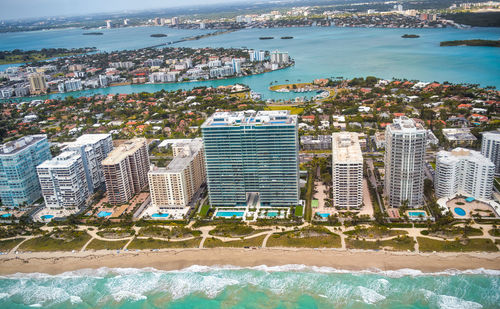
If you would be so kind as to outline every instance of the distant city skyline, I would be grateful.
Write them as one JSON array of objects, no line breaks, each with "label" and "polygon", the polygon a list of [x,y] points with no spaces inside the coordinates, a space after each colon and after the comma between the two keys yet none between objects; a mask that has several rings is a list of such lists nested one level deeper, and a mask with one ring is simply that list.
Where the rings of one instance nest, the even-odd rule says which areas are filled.
[{"label": "distant city skyline", "polygon": [[[97,0],[90,0],[83,2],[76,2],[65,0],[48,0],[44,1],[24,0],[2,0],[0,15],[0,19],[10,20],[15,19],[36,18],[62,16],[78,16],[87,14],[110,13],[128,11],[137,11],[155,9],[178,7],[184,7],[192,5],[202,5],[243,2],[243,0],[185,0],[181,2],[169,0],[144,0],[140,1],[130,0],[110,0],[105,2]],[[261,0],[265,2],[270,0]]]}]

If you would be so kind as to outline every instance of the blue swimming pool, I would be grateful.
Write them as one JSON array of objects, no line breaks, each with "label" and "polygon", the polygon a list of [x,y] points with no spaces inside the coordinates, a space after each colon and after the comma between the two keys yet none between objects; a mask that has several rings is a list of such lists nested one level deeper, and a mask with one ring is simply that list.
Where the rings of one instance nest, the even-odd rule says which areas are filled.
[{"label": "blue swimming pool", "polygon": [[267,212],[267,217],[276,217],[278,216],[278,212],[277,211],[273,211],[271,212]]},{"label": "blue swimming pool", "polygon": [[463,209],[459,207],[455,207],[454,210],[455,213],[460,216],[464,216],[466,215],[466,211]]},{"label": "blue swimming pool", "polygon": [[163,213],[159,214],[161,213],[156,213],[151,216],[151,217],[156,218],[164,218],[169,216],[169,214]]},{"label": "blue swimming pool", "polygon": [[216,217],[222,217],[229,218],[234,216],[238,218],[239,218],[243,217],[244,213],[244,211],[218,211],[216,215]]},{"label": "blue swimming pool", "polygon": [[100,211],[97,216],[100,217],[106,217],[111,215],[112,213],[113,212]]},{"label": "blue swimming pool", "polygon": [[324,218],[330,217],[328,216],[331,214],[325,213],[319,213],[317,212],[316,214],[321,217]]},{"label": "blue swimming pool", "polygon": [[426,213],[423,211],[410,211],[409,213],[408,211],[408,216],[417,218],[421,216],[424,217],[426,216]]},{"label": "blue swimming pool", "polygon": [[45,219],[44,220],[53,218],[55,216],[53,215],[45,215],[41,216],[41,219]]},{"label": "blue swimming pool", "polygon": [[12,216],[12,214],[8,213],[4,214],[3,213],[0,217],[3,218],[7,218]]}]

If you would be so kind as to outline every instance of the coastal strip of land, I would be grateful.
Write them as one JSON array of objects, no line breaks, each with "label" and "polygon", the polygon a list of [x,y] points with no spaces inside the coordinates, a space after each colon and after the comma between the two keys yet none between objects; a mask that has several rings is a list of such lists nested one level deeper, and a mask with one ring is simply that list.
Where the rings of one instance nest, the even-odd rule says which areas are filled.
[{"label": "coastal strip of land", "polygon": [[500,47],[500,40],[488,40],[478,39],[474,39],[472,40],[464,40],[444,41],[440,42],[440,46],[476,46],[495,47]]},{"label": "coastal strip of land", "polygon": [[351,271],[356,271],[372,269],[387,270],[412,269],[419,270],[423,272],[439,272],[454,269],[458,270],[485,269],[500,270],[500,253],[421,253],[351,250],[350,251],[330,249],[288,249],[280,248],[272,249],[268,248],[254,249],[215,248],[213,249],[171,249],[155,251],[123,252],[100,250],[92,252],[54,252],[24,253],[14,257],[0,256],[0,274],[5,275],[17,273],[27,273],[42,272],[54,275],[69,271],[89,268],[94,269],[103,267],[114,268],[140,268],[151,267],[161,270],[178,270],[194,265],[214,266],[229,265],[244,267],[252,267],[261,265],[274,266],[293,264],[302,264],[308,266],[327,267]]}]

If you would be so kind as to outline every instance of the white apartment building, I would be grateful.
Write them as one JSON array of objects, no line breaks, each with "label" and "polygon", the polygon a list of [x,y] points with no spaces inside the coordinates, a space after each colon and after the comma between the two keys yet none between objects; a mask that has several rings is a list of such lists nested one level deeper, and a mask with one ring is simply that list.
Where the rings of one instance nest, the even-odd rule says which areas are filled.
[{"label": "white apartment building", "polygon": [[492,131],[490,132],[483,132],[482,137],[481,154],[487,158],[491,160],[491,161],[495,166],[495,175],[500,175],[500,131]]},{"label": "white apartment building", "polygon": [[289,63],[289,57],[288,52],[281,52],[277,50],[271,53],[271,63],[281,64],[285,64]]},{"label": "white apartment building", "polygon": [[422,125],[417,123],[413,120],[406,117],[401,117],[393,120],[393,123],[387,126],[385,136],[386,145],[385,160],[385,191],[390,207],[400,207],[405,201],[409,207],[417,207],[423,205],[424,193],[424,162],[427,139],[427,131]]},{"label": "white apartment building", "polygon": [[352,208],[357,208],[361,206],[363,201],[363,157],[357,133],[348,132],[332,133],[332,170],[333,192],[333,205],[337,207]]},{"label": "white apartment building", "polygon": [[85,171],[88,186],[90,194],[105,186],[105,180],[102,166],[102,162],[113,149],[113,144],[111,134],[84,134],[71,143],[66,148],[66,150],[78,152],[81,155]]},{"label": "white apartment building", "polygon": [[456,148],[451,151],[439,151],[436,158],[435,190],[437,198],[448,197],[452,197],[459,193],[468,196],[480,199],[489,199],[491,198],[495,166],[491,161],[479,152],[463,148]]},{"label": "white apartment building", "polygon": [[82,159],[80,155],[76,152],[67,151],[54,158],[44,162],[37,167],[37,172],[41,187],[43,197],[47,208],[54,209],[69,209],[76,210],[84,205],[89,196],[89,192]]},{"label": "white apartment building", "polygon": [[160,168],[152,165],[148,174],[149,186],[151,195],[152,205],[161,209],[182,209],[186,207],[192,199],[195,194],[206,181],[206,174],[205,167],[203,142],[201,138],[185,141],[181,140],[172,144],[173,154],[174,158],[166,168]]}]

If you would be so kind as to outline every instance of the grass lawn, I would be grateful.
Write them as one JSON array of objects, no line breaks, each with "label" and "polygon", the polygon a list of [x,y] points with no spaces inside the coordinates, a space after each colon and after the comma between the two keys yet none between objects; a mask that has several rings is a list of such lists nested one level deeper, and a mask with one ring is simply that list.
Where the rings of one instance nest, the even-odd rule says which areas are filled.
[{"label": "grass lawn", "polygon": [[199,247],[202,237],[196,238],[184,241],[166,241],[158,240],[150,238],[146,239],[140,239],[136,238],[129,244],[128,249],[132,250],[139,249],[151,249],[174,248],[195,248]]},{"label": "grass lawn", "polygon": [[307,83],[296,83],[286,84],[276,85],[269,87],[270,90],[275,91],[281,89],[285,89],[287,88],[291,90],[295,89],[293,87],[294,84],[296,87],[297,88],[301,88],[309,86],[313,86],[313,84],[309,82],[305,82]]},{"label": "grass lawn", "polygon": [[304,207],[301,205],[299,205],[295,207],[294,215],[297,217],[299,217],[303,216]]},{"label": "grass lawn", "polygon": [[268,240],[266,246],[269,247],[286,247],[309,248],[341,248],[341,239],[339,235],[332,233],[325,228],[321,227],[310,227],[302,230],[273,234]]},{"label": "grass lawn", "polygon": [[202,231],[194,230],[184,227],[173,227],[170,229],[165,228],[156,226],[149,226],[147,227],[143,227],[139,232],[139,236],[148,237],[153,237],[170,238],[174,239],[179,238],[184,238],[196,236],[200,236]]},{"label": "grass lawn", "polygon": [[296,115],[301,114],[304,109],[305,108],[295,106],[279,105],[267,105],[265,108],[265,110],[271,110],[269,111],[276,110],[289,110],[291,114]]},{"label": "grass lawn", "polygon": [[[221,225],[217,225],[213,230],[209,231],[210,236],[211,235],[229,237],[237,237],[250,235],[257,231],[252,227],[244,224],[223,224]],[[261,232],[262,231],[258,231],[256,232]]]},{"label": "grass lawn", "polygon": [[123,248],[129,240],[111,241],[107,241],[95,239],[93,239],[86,248],[86,250],[102,250],[106,249],[111,250],[119,250]]},{"label": "grass lawn", "polygon": [[206,217],[207,214],[210,208],[210,205],[206,204],[202,206],[199,213],[202,218]]},{"label": "grass lawn", "polygon": [[[90,239],[92,237],[85,232],[81,231],[75,231],[73,232],[68,232],[58,233],[58,232],[43,236],[34,238],[26,241],[19,247],[19,251],[63,251],[80,250]],[[54,236],[61,236],[63,237],[54,238]]]},{"label": "grass lawn", "polygon": [[0,252],[8,252],[12,249],[22,241],[25,239],[23,238],[17,238],[13,239],[0,241]]},{"label": "grass lawn", "polygon": [[212,238],[207,238],[204,243],[203,246],[205,248],[228,247],[247,247],[245,246],[252,247],[261,247],[264,239],[267,235],[263,235],[261,236],[260,236],[248,239],[241,240],[237,240],[224,242],[218,239]]},{"label": "grass lawn", "polygon": [[408,251],[406,250],[414,251],[415,241],[410,237],[402,236],[404,237],[380,241],[373,241],[350,239],[346,239],[346,247],[350,249],[369,249],[376,250],[384,248],[389,250],[398,251]]},{"label": "grass lawn", "polygon": [[[454,227],[450,228],[446,228],[442,230],[429,232],[428,235],[436,237],[453,238],[458,237],[462,237],[464,234],[464,228],[462,227]],[[483,236],[483,231],[479,229],[470,227],[467,227],[466,234],[466,236],[470,237],[471,236]],[[424,231],[421,231],[421,235],[422,233]]]},{"label": "grass lawn", "polygon": [[442,251],[456,252],[469,251],[483,251],[496,252],[499,250],[494,243],[489,239],[469,239],[467,244],[463,244],[459,241],[444,241],[436,240],[424,237],[417,237],[419,245],[419,250],[423,252]]},{"label": "grass lawn", "polygon": [[500,237],[500,229],[496,228],[498,229],[492,229],[487,232],[492,236],[496,237]]},{"label": "grass lawn", "polygon": [[403,230],[395,230],[383,227],[378,227],[372,226],[374,227],[362,228],[356,228],[353,230],[344,232],[344,234],[351,236],[357,236],[363,238],[375,239],[378,238],[384,238],[396,236],[400,235],[404,235],[408,234],[408,232]]}]

